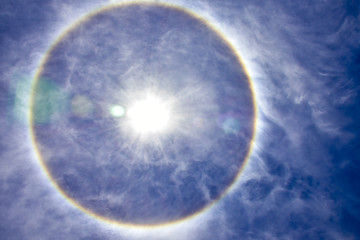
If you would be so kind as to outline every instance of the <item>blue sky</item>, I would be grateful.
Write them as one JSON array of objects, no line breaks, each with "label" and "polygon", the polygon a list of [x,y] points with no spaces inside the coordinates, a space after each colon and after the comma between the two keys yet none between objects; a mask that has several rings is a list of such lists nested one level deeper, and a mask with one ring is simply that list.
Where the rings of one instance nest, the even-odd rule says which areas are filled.
[{"label": "blue sky", "polygon": [[[189,16],[157,7],[152,15],[117,12],[121,23],[107,20],[107,15],[74,29],[70,42],[61,41],[49,57],[50,63],[44,67],[44,84],[36,96],[40,99],[39,107],[51,109],[35,117],[36,146],[31,142],[29,118],[31,88],[41,63],[58,37],[85,16],[109,5],[129,1],[52,1],[3,1],[0,13],[0,147],[0,239],[210,239],[356,239],[360,238],[359,130],[360,10],[359,1],[243,1],[194,1],[178,0],[162,2],[183,8],[201,18],[221,35],[206,27]],[[109,107],[120,104],[126,109],[150,92],[173,108],[171,127],[165,133],[137,135],[127,117],[111,116]],[[146,224],[150,221],[165,223],[169,219],[174,220],[205,207],[220,195],[219,200],[196,216],[170,225],[148,228],[111,224],[91,216],[65,198],[50,180],[41,166],[35,148],[41,148],[41,154],[60,187],[88,210],[123,221]],[[256,134],[249,160],[235,183],[225,192],[243,161],[251,137],[252,103],[244,70],[251,76],[257,108]],[[244,69],[236,62],[229,43],[243,61]]]}]

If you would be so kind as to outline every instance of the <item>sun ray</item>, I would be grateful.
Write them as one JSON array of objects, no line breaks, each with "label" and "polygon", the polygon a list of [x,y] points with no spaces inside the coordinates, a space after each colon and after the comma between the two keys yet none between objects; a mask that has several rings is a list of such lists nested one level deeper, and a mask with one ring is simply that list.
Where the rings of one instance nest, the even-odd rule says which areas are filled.
[{"label": "sun ray", "polygon": [[131,106],[127,112],[127,116],[130,124],[133,129],[137,132],[143,134],[164,132],[168,128],[170,119],[171,119],[171,114],[170,107],[166,105],[163,101],[158,98],[151,95],[139,101],[135,102],[135,104]]}]

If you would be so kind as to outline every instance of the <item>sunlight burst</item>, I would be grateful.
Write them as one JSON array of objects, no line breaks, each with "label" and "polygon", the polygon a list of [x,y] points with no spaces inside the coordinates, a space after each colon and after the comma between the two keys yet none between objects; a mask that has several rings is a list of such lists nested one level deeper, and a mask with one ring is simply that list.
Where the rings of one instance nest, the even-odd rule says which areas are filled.
[{"label": "sunlight burst", "polygon": [[164,102],[157,98],[153,96],[148,96],[148,97],[135,103],[133,106],[131,106],[127,112],[127,117],[129,118],[131,126],[135,129],[134,130],[140,133],[150,133],[161,132],[167,129],[169,124],[170,114],[170,109]]}]

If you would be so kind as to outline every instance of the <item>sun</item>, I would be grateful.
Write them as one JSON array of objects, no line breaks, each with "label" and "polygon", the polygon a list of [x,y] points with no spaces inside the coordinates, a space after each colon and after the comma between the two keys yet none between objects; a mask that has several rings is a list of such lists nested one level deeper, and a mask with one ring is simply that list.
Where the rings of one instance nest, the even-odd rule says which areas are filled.
[{"label": "sun", "polygon": [[169,122],[171,114],[170,113],[170,108],[165,102],[154,96],[147,96],[147,97],[136,102],[128,109],[127,114],[128,119],[131,126],[135,131],[142,134],[153,133],[157,133],[165,131],[169,126]]}]

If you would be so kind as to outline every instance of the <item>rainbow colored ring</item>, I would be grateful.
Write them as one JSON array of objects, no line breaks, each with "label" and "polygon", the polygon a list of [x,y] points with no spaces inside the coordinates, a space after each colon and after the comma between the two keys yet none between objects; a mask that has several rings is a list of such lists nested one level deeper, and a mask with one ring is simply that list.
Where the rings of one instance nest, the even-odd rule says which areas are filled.
[{"label": "rainbow colored ring", "polygon": [[[212,207],[229,192],[231,188],[238,180],[241,174],[248,162],[254,145],[256,129],[257,109],[253,84],[246,68],[239,54],[226,37],[206,20],[198,16],[194,13],[182,7],[161,3],[137,2],[130,3],[115,4],[90,13],[75,23],[58,37],[46,52],[37,70],[31,87],[29,110],[29,122],[31,139],[37,158],[42,169],[46,174],[47,177],[58,192],[68,201],[74,206],[93,218],[112,225],[133,228],[150,228],[167,226],[179,223],[191,219],[208,210]],[[53,178],[46,166],[37,145],[37,141],[34,132],[34,113],[33,115],[35,89],[36,85],[50,54],[57,45],[67,34],[92,17],[98,14],[109,10],[113,8],[120,8],[131,5],[146,5],[144,4],[155,6],[163,7],[182,12],[201,22],[209,29],[219,36],[233,52],[237,59],[239,64],[242,66],[248,80],[252,96],[252,100],[254,111],[252,135],[247,153],[243,163],[234,179],[217,199],[206,205],[198,211],[186,217],[165,223],[150,225],[142,225],[127,223],[106,218],[98,215],[87,209],[68,196],[60,187]]]}]

